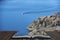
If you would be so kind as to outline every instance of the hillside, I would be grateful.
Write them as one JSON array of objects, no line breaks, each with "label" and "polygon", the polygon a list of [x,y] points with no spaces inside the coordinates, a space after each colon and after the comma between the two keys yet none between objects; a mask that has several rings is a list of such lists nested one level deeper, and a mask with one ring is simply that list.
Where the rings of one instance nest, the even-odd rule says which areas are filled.
[{"label": "hillside", "polygon": [[60,30],[60,26],[59,28],[60,24],[60,12],[56,12],[58,13],[54,13],[54,14],[50,16],[46,16],[41,18],[39,18],[33,22],[32,23],[27,29],[29,29],[27,30],[31,32],[27,35],[33,36],[31,35],[45,35],[47,34],[43,31],[47,31],[51,30],[49,31],[54,30]]}]

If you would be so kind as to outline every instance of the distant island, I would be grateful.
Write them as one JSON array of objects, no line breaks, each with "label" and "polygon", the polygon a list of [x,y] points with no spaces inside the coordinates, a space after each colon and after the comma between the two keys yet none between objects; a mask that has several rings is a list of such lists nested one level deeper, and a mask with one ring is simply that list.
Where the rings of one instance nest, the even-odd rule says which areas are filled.
[{"label": "distant island", "polygon": [[35,35],[48,35],[44,32],[47,31],[49,31],[60,30],[60,12],[56,12],[58,13],[54,13],[54,14],[50,16],[46,16],[41,18],[39,18],[36,20],[31,23],[33,24],[29,24],[31,25],[27,28],[30,33],[28,35],[32,36]]}]

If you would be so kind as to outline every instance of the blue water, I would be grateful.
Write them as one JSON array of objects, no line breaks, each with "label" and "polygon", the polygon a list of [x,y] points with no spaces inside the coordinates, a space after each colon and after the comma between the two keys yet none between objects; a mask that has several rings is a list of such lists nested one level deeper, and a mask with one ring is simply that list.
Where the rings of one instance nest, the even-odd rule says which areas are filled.
[{"label": "blue water", "polygon": [[5,30],[10,31],[11,30],[15,30],[20,31],[15,35],[24,35],[29,33],[27,29],[26,31],[26,29],[32,22],[33,21],[37,19],[39,17],[52,15],[54,13],[60,11],[60,2],[59,4],[60,0],[0,0],[0,30],[4,31]]}]

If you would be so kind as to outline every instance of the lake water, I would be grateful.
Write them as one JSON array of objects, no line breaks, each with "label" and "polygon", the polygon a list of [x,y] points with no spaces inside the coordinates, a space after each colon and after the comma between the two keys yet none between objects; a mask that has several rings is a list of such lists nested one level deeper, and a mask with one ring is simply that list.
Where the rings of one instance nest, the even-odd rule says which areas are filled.
[{"label": "lake water", "polygon": [[10,31],[13,30],[18,30],[19,32],[15,35],[24,35],[29,33],[28,30],[25,29],[35,20],[39,17],[52,15],[53,13],[58,12],[60,11],[60,2],[59,4],[60,0],[0,0],[0,30],[4,31],[5,30],[9,31],[10,29]]}]

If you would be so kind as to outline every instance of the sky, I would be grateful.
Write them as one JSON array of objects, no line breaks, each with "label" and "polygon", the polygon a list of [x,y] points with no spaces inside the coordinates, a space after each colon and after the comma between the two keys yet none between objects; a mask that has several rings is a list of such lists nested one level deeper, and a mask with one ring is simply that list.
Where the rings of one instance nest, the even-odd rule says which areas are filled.
[{"label": "sky", "polygon": [[[27,34],[29,32],[26,29],[33,21],[36,20],[37,18],[39,18],[39,17],[43,17],[43,16],[49,16],[49,15],[52,15],[53,13],[60,11],[60,3],[59,2],[60,2],[60,0],[0,0],[0,30],[18,30],[19,32],[17,33],[19,36],[20,34]],[[21,31],[21,30],[23,30]],[[22,32],[22,31],[24,31]]]}]

